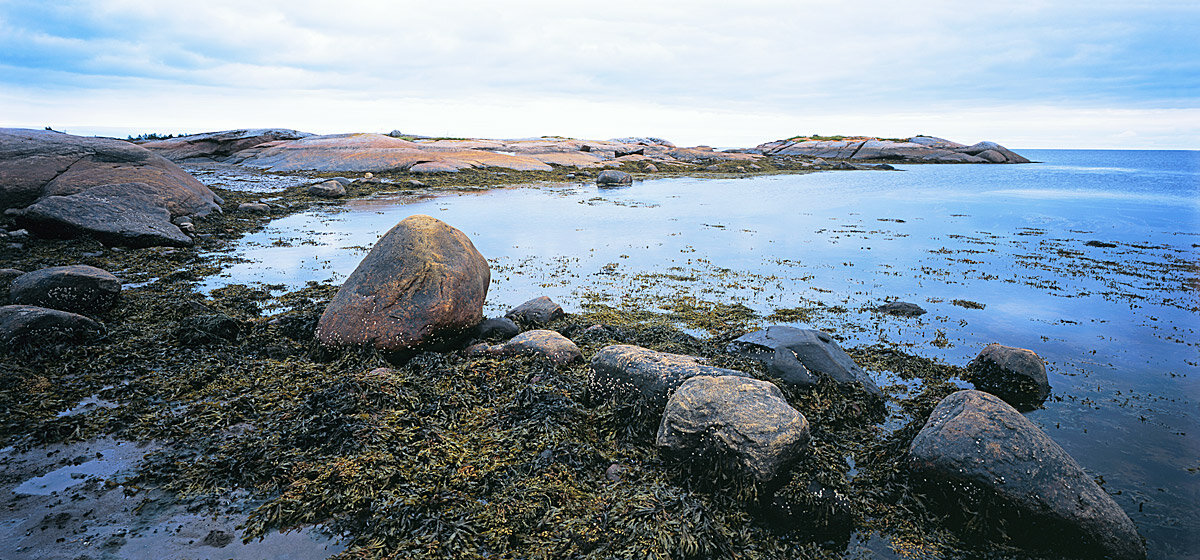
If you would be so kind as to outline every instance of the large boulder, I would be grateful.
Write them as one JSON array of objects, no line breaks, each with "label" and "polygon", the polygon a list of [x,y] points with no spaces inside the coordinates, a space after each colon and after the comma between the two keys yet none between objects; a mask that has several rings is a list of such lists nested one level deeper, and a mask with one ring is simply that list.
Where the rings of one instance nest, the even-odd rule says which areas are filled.
[{"label": "large boulder", "polygon": [[1064,450],[1030,421],[996,396],[981,391],[965,390],[950,394],[937,405],[909,448],[909,464],[917,479],[948,499],[958,500],[971,499],[978,504],[993,504],[989,515],[1000,515],[1008,519],[1007,534],[1028,544],[1050,547],[1063,554],[1124,559],[1145,558],[1145,549],[1133,523],[1125,513]]},{"label": "large boulder", "polygon": [[172,162],[139,146],[115,139],[79,137],[56,132],[22,129],[0,129],[0,209],[26,209],[18,218],[22,225],[39,234],[93,234],[110,243],[187,245],[192,241],[169,220],[174,217],[189,215],[201,216],[219,210],[219,197]]},{"label": "large boulder", "polygon": [[601,172],[598,176],[596,181],[598,185],[627,185],[632,184],[633,179],[630,174],[622,171],[608,169]]},{"label": "large boulder", "polygon": [[[882,398],[882,392],[868,374],[853,361],[829,334],[820,331],[777,325],[741,336],[730,343],[729,350],[755,358],[767,363],[787,361],[786,352],[781,357],[776,351],[783,347],[791,352],[801,366],[816,375],[824,377],[843,387],[857,387],[877,398]],[[778,363],[775,367],[783,367]]]},{"label": "large boulder", "polygon": [[313,134],[288,129],[241,129],[195,134],[160,140],[141,142],[140,145],[174,161],[180,161],[196,159],[208,159],[223,161],[239,152],[270,143],[307,137]]},{"label": "large boulder", "polygon": [[544,325],[565,315],[562,307],[546,296],[541,296],[525,302],[507,312],[505,317],[517,322],[538,325]]},{"label": "large boulder", "polygon": [[810,437],[808,422],[802,414],[787,403],[778,387],[765,381],[733,376],[698,376],[685,380],[667,402],[655,443],[666,455],[677,458],[702,457],[730,457],[748,474],[760,482],[773,481],[803,453]]},{"label": "large boulder", "polygon": [[121,282],[117,277],[102,269],[85,265],[71,265],[46,268],[23,274],[14,280],[9,289],[10,301],[15,304],[30,305],[84,314],[106,311],[114,306],[120,294]]},{"label": "large boulder", "polygon": [[103,333],[103,327],[97,322],[85,316],[68,312],[28,305],[0,305],[0,349],[7,350],[23,346],[37,346],[49,344],[70,343],[81,342]]},{"label": "large boulder", "polygon": [[1037,354],[1030,350],[1005,346],[993,342],[985,347],[967,366],[967,378],[977,389],[991,393],[1001,398],[1018,409],[1026,410],[1038,407],[1045,401],[1051,391],[1044,362]]},{"label": "large boulder", "polygon": [[635,395],[656,406],[662,406],[673,392],[687,379],[697,376],[726,376],[749,377],[746,373],[702,364],[697,357],[655,351],[632,345],[611,345],[603,348],[592,357],[591,364],[590,387],[600,395]]},{"label": "large boulder", "polygon": [[462,333],[482,322],[482,310],[490,280],[490,270],[486,260],[462,232],[430,216],[416,215],[404,219],[382,237],[341,287],[320,318],[316,333],[319,341],[326,346],[351,346],[368,345],[386,352],[403,352],[440,339]]}]

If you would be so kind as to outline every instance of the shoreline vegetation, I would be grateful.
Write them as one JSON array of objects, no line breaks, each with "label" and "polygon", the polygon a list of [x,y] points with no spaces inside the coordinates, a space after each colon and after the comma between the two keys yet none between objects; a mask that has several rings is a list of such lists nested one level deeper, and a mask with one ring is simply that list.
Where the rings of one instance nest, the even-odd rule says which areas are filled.
[{"label": "shoreline vegetation", "polygon": [[[234,131],[180,137],[142,135],[143,144],[210,181],[205,194],[181,177],[156,215],[135,234],[38,218],[29,210],[51,198],[83,197],[53,189],[85,157],[54,147],[71,162],[41,174],[49,194],[4,193],[9,212],[0,217],[0,268],[24,272],[81,264],[113,273],[124,284],[114,305],[85,313],[103,328],[82,338],[8,340],[0,362],[0,466],[6,486],[71,467],[113,463],[107,476],[82,474],[50,495],[14,493],[5,506],[24,515],[23,558],[49,551],[69,557],[122,558],[123,547],[147,546],[167,556],[266,555],[286,530],[296,558],[611,558],[842,558],[850,547],[887,549],[900,558],[1048,558],[1062,553],[1052,534],[1028,534],[1030,520],[994,488],[974,487],[949,496],[912,468],[911,446],[942,399],[958,392],[972,372],[881,344],[844,350],[855,367],[919,388],[884,387],[881,396],[819,375],[806,385],[789,382],[775,362],[728,350],[731,344],[776,322],[803,321],[830,329],[845,320],[840,308],[780,308],[765,316],[741,305],[682,296],[648,309],[635,293],[565,302],[578,313],[520,316],[520,331],[553,331],[578,348],[582,358],[564,363],[545,354],[505,351],[503,338],[475,337],[499,345],[467,347],[466,337],[438,347],[417,347],[400,359],[367,345],[345,348],[320,343],[314,332],[340,287],[322,282],[282,294],[265,286],[229,285],[201,294],[195,286],[235,260],[231,243],[281,217],[353,199],[395,193],[419,196],[532,183],[596,181],[602,171],[615,170],[639,179],[670,176],[724,177],[831,170],[887,170],[886,162],[913,161],[911,141],[805,136],[732,152],[677,147],[659,139],[607,142],[535,139],[515,153],[514,142],[425,138],[409,135],[338,136],[334,145],[295,131]],[[704,448],[683,461],[660,450],[661,402],[597,392],[593,357],[614,344],[698,358],[703,364],[771,383],[808,424],[804,452],[789,460],[779,477],[750,477],[729,448]],[[76,175],[123,185],[161,181],[174,170],[114,178],[113,165],[79,170]],[[322,169],[324,162],[405,159],[405,170]],[[276,180],[292,186],[267,193],[221,188],[215,181]],[[122,152],[122,165],[161,166],[159,155]],[[938,149],[984,151],[1012,160],[992,146],[948,143]],[[176,239],[163,220],[188,238],[186,243],[146,243],[146,239]],[[1139,539],[1126,553],[1145,556]],[[56,239],[49,231],[79,234]]]}]

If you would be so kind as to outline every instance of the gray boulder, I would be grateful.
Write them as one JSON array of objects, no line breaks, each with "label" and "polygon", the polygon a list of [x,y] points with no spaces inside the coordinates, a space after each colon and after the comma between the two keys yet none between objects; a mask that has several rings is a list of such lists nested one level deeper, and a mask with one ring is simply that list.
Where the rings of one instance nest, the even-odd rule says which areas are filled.
[{"label": "gray boulder", "polygon": [[772,481],[786,471],[787,467],[802,455],[810,438],[808,422],[802,414],[787,403],[778,387],[768,382],[743,377],[702,375],[686,379],[667,401],[655,443],[666,456],[685,460],[697,457],[732,457],[741,470],[760,482]]},{"label": "gray boulder", "polygon": [[618,170],[606,169],[599,174],[596,181],[598,185],[627,185],[632,184],[633,179],[630,174]]},{"label": "gray boulder", "polygon": [[505,317],[517,322],[538,325],[544,325],[565,315],[563,308],[546,296],[542,296],[525,302],[507,312]]},{"label": "gray boulder", "polygon": [[106,311],[114,306],[120,294],[122,284],[117,277],[99,268],[85,265],[73,265],[46,268],[24,274],[14,280],[9,289],[10,301],[15,304],[37,306],[75,313],[87,314]]},{"label": "gray boulder", "polygon": [[595,354],[591,361],[590,387],[601,396],[630,395],[643,399],[655,406],[662,406],[673,391],[687,379],[697,376],[726,376],[749,377],[746,373],[702,364],[697,357],[655,351],[633,345],[611,345],[603,348]]},{"label": "gray boulder", "polygon": [[935,407],[928,421],[912,442],[908,452],[910,466],[919,481],[955,500],[977,495],[983,503],[998,503],[990,514],[1004,516],[1009,522],[1007,534],[1028,544],[1055,549],[1060,553],[1089,558],[1143,559],[1146,551],[1133,523],[1125,513],[1061,447],[1015,409],[993,395],[979,391],[965,390],[951,394]]},{"label": "gray boulder", "polygon": [[344,186],[340,181],[334,180],[329,180],[315,184],[309,186],[306,191],[309,195],[324,198],[338,198],[346,195],[346,191]]},{"label": "gray boulder", "polygon": [[98,322],[79,314],[28,305],[0,305],[0,349],[8,350],[23,346],[39,346],[48,344],[73,343],[85,341],[103,333],[103,328]]},{"label": "gray boulder", "polygon": [[777,347],[767,366],[768,373],[788,385],[803,388],[815,386],[818,382],[818,376],[806,368],[793,351],[785,347]]},{"label": "gray boulder", "polygon": [[544,330],[531,330],[518,335],[492,351],[505,355],[541,355],[558,364],[564,364],[582,359],[582,354],[578,347],[569,339],[554,331]]},{"label": "gray boulder", "polygon": [[[838,385],[859,387],[874,397],[882,398],[882,392],[866,372],[859,368],[830,335],[820,331],[784,326],[771,326],[766,329],[756,331],[735,339],[729,346],[729,351],[747,355],[768,363],[776,360],[776,349],[787,348],[806,369],[816,375],[828,378]],[[786,360],[786,354],[779,359]]]},{"label": "gray boulder", "polygon": [[993,342],[986,347],[967,365],[967,378],[977,389],[991,393],[1001,398],[1018,409],[1027,410],[1040,406],[1049,395],[1051,391],[1044,362],[1037,354],[1030,350],[1005,346]]},{"label": "gray boulder", "polygon": [[137,145],[114,139],[80,137],[51,131],[19,129],[0,129],[0,210],[28,208],[19,219],[35,233],[64,235],[93,234],[105,241],[114,243],[188,245],[191,241],[169,221],[173,217],[189,215],[201,216],[219,210],[219,197],[172,162]]},{"label": "gray boulder", "polygon": [[481,322],[483,306],[490,281],[490,270],[486,260],[462,232],[430,216],[415,215],[404,219],[382,237],[341,287],[320,318],[316,331],[317,339],[325,346],[353,346],[368,345],[386,353],[399,353],[464,333]]},{"label": "gray boulder", "polygon": [[[978,157],[979,155],[989,151],[1003,157],[1002,163],[1031,163],[1029,160],[994,142],[986,141],[965,147],[957,148],[954,151]],[[983,158],[978,158],[984,161],[991,161]]]},{"label": "gray boulder", "polygon": [[476,326],[473,334],[476,339],[491,340],[497,339],[504,340],[510,339],[520,333],[520,329],[516,323],[510,319],[506,318],[491,318],[486,319]]}]

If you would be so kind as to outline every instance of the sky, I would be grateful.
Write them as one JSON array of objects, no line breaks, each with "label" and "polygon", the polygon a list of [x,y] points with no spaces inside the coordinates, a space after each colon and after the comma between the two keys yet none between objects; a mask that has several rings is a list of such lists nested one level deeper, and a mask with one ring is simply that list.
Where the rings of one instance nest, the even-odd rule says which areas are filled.
[{"label": "sky", "polygon": [[1193,0],[1054,2],[970,2],[639,1],[278,1],[0,0],[0,127],[52,128],[81,135],[177,134],[241,128],[282,127],[317,133],[400,131],[435,136],[509,138],[554,135],[593,139],[657,135],[682,145],[747,146],[800,134],[906,136],[929,134],[968,143],[989,139],[1014,148],[1101,148],[1200,149],[1200,2]]}]

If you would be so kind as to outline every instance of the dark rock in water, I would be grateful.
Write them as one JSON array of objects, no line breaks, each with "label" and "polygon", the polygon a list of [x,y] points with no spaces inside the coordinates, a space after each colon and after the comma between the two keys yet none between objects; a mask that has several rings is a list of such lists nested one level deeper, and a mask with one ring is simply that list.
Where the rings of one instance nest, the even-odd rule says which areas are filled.
[{"label": "dark rock in water", "polygon": [[499,348],[499,353],[506,355],[541,355],[558,364],[564,364],[582,359],[582,354],[578,347],[569,339],[554,331],[544,330],[531,330],[520,334],[510,340]]},{"label": "dark rock in water", "polygon": [[[204,215],[219,210],[220,199],[212,191],[171,162],[139,146],[119,140],[81,137],[49,131],[18,129],[0,129],[0,209],[31,208],[21,215],[36,233],[60,236],[92,233],[107,242],[120,243],[131,237],[134,243],[186,245],[191,241],[169,221],[173,216]],[[120,232],[141,232],[132,236]]]},{"label": "dark rock in water", "polygon": [[655,351],[633,345],[611,345],[603,348],[595,354],[591,362],[590,387],[600,395],[615,395],[634,394],[656,406],[662,406],[673,391],[689,378],[701,375],[749,377],[746,373],[701,364],[696,357]]},{"label": "dark rock in water", "polygon": [[767,367],[769,373],[789,385],[802,388],[811,387],[817,384],[818,378],[801,363],[795,352],[785,347],[778,347],[775,351]]},{"label": "dark rock in water", "polygon": [[24,274],[13,281],[9,289],[11,303],[42,307],[83,314],[106,311],[114,306],[120,294],[122,284],[117,277],[99,268],[85,265],[66,266],[46,268]]},{"label": "dark rock in water", "polygon": [[344,196],[346,193],[345,187],[339,181],[333,180],[329,180],[309,186],[306,191],[309,195],[324,198],[338,198]]},{"label": "dark rock in water", "polygon": [[17,221],[39,235],[47,237],[71,237],[88,234],[107,244],[140,247],[165,245],[170,246],[191,246],[194,241],[171,222],[171,212],[162,203],[161,197],[152,186],[143,183],[104,184],[72,195],[45,197],[28,207],[17,217]]},{"label": "dark rock in water", "polygon": [[561,307],[545,295],[525,302],[507,312],[505,317],[514,321],[541,326],[546,324],[565,315]]},{"label": "dark rock in water", "polygon": [[627,185],[632,184],[633,178],[629,173],[608,169],[601,172],[597,178],[597,185]]},{"label": "dark rock in water", "polygon": [[317,338],[325,346],[353,346],[368,345],[385,352],[409,351],[425,344],[464,333],[482,321],[482,310],[490,280],[490,270],[486,260],[462,232],[430,216],[416,215],[404,219],[381,238],[346,281],[325,310],[318,323]]},{"label": "dark rock in water", "polygon": [[491,340],[507,340],[515,336],[521,332],[518,325],[508,318],[492,318],[486,319],[476,326],[473,334],[476,339]]},{"label": "dark rock in water", "polygon": [[895,167],[889,164],[884,163],[886,164],[879,164],[874,166],[874,169],[881,170],[895,170]]},{"label": "dark rock in water", "polygon": [[8,296],[11,283],[18,277],[26,273],[25,272],[17,269],[5,268],[0,270],[0,304],[4,303],[8,301]]},{"label": "dark rock in water", "polygon": [[892,315],[906,317],[916,317],[925,314],[926,310],[916,304],[905,302],[896,301],[887,303],[876,308],[876,311]]},{"label": "dark rock in water", "polygon": [[1088,246],[1103,248],[1114,248],[1118,246],[1113,243],[1105,242],[1097,240],[1091,240],[1085,243]]},{"label": "dark rock in water", "polygon": [[209,314],[185,318],[181,321],[175,333],[177,339],[186,346],[192,346],[210,344],[218,344],[236,341],[241,329],[241,324],[235,319],[224,314]]},{"label": "dark rock in water", "polygon": [[924,482],[944,501],[968,501],[962,505],[970,508],[989,507],[988,514],[1002,516],[1008,521],[1006,534],[1028,545],[1051,548],[1062,554],[1084,557],[1139,559],[1145,558],[1145,549],[1133,523],[1125,513],[1061,447],[1016,410],[995,396],[980,391],[964,390],[950,395],[940,402],[909,448],[909,464],[919,483]]},{"label": "dark rock in water", "polygon": [[28,305],[0,305],[0,348],[11,349],[23,346],[37,346],[62,343],[74,343],[88,340],[103,333],[103,327],[98,322],[79,314]]},{"label": "dark rock in water", "polygon": [[1040,406],[1050,394],[1050,388],[1044,362],[1037,354],[1029,350],[1004,346],[995,343],[987,345],[967,366],[967,378],[977,389],[996,395],[1020,410],[1027,410]]},{"label": "dark rock in water", "polygon": [[810,436],[808,422],[802,414],[787,403],[778,387],[768,382],[743,377],[702,375],[690,378],[683,382],[667,402],[655,443],[666,455],[679,459],[730,457],[748,474],[761,482],[773,481],[804,452]]},{"label": "dark rock in water", "polygon": [[814,374],[826,377],[841,386],[855,386],[878,398],[882,398],[882,392],[866,372],[859,368],[830,335],[821,331],[802,329],[786,326],[771,326],[766,329],[753,332],[734,340],[729,347],[730,351],[740,353],[765,361],[773,360],[777,348],[786,348],[792,351],[805,368]]},{"label": "dark rock in water", "polygon": [[239,204],[238,208],[238,212],[245,212],[259,214],[268,214],[270,211],[270,207],[264,203],[247,202]]}]

